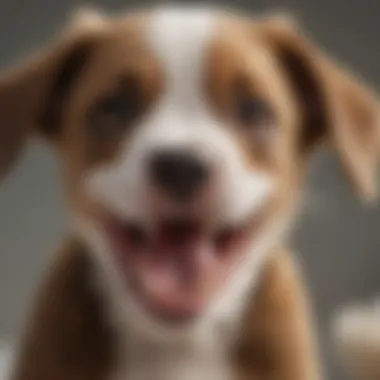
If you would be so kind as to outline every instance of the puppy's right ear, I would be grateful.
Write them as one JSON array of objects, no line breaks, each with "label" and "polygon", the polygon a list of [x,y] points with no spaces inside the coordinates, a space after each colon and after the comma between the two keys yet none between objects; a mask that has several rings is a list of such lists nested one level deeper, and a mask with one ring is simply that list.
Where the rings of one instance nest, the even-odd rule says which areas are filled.
[{"label": "puppy's right ear", "polygon": [[297,143],[299,151],[305,158],[305,153],[309,153],[318,143],[327,141],[337,154],[347,178],[359,196],[366,202],[378,199],[378,192],[377,185],[380,156],[380,105],[378,94],[371,90],[369,85],[351,73],[349,69],[340,64],[332,57],[324,53],[320,47],[302,32],[295,20],[287,17],[282,19],[278,16],[272,19],[267,18],[262,25],[265,40],[272,49],[274,54],[277,58],[296,101],[301,117],[300,130]]},{"label": "puppy's right ear", "polygon": [[39,136],[53,143],[58,141],[60,133],[60,125],[64,103],[74,83],[88,62],[101,37],[100,17],[96,23],[88,23],[82,12],[81,17],[75,16],[75,22],[70,24],[63,35],[49,47],[26,60],[19,66],[0,73],[0,180],[4,177],[15,162],[29,137],[34,136]]}]

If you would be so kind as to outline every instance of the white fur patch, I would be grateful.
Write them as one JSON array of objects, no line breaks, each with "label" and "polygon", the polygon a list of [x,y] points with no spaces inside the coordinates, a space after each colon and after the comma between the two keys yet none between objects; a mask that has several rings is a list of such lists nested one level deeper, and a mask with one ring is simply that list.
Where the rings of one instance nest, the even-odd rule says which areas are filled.
[{"label": "white fur patch", "polygon": [[344,365],[348,371],[358,379],[365,380],[377,380],[380,376],[380,300],[377,299],[372,302],[367,304],[355,304],[341,309],[334,318],[333,323],[333,332],[334,342]]}]

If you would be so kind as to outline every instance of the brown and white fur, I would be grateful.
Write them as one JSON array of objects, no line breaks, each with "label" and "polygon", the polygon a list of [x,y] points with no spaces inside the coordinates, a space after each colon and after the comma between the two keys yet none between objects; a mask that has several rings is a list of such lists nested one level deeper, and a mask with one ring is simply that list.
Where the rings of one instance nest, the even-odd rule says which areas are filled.
[{"label": "brown and white fur", "polygon": [[[338,153],[349,179],[361,196],[369,200],[373,195],[379,136],[379,104],[374,95],[306,38],[290,18],[273,16],[253,19],[215,9],[163,7],[116,17],[90,11],[78,16],[50,46],[15,68],[3,73],[0,80],[0,171],[4,176],[30,136],[40,136],[49,143],[60,159],[68,206],[72,217],[72,230],[53,263],[37,297],[14,363],[12,380],[123,380],[266,379],[313,380],[321,377],[307,295],[294,258],[282,247],[295,210],[309,155],[320,142],[329,141]],[[145,307],[140,295],[129,286],[130,266],[122,269],[109,235],[104,227],[105,213],[120,222],[136,221],[149,234],[161,218],[198,217],[212,233],[225,226],[232,228],[244,226],[244,243],[227,271],[221,263],[223,279],[203,273],[197,266],[192,284],[188,283],[184,298],[206,301],[193,320],[185,323],[165,323]],[[155,151],[170,150],[189,151],[211,169],[213,176],[205,191],[188,204],[174,201],[151,184],[146,163]],[[120,114],[106,114],[98,104],[121,91],[127,104]],[[146,270],[136,270],[137,281],[144,285]],[[247,114],[240,102],[254,100]],[[151,300],[156,289],[149,289]]]}]

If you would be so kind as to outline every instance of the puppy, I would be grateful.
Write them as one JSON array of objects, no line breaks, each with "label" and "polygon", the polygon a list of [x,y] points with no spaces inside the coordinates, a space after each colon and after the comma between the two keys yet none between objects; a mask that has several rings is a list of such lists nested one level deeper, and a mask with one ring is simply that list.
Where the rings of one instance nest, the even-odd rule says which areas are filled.
[{"label": "puppy", "polygon": [[113,17],[92,11],[79,15],[49,47],[0,77],[0,158],[2,175],[6,174],[29,138],[35,135],[45,140],[59,156],[73,227],[41,286],[15,360],[12,380],[123,379],[139,380],[266,379],[313,380],[321,377],[306,291],[293,256],[284,249],[285,236],[292,221],[309,156],[321,142],[330,141],[357,192],[366,199],[373,197],[379,135],[379,105],[374,95],[302,35],[291,18],[277,16],[254,19],[216,9],[164,7]]}]

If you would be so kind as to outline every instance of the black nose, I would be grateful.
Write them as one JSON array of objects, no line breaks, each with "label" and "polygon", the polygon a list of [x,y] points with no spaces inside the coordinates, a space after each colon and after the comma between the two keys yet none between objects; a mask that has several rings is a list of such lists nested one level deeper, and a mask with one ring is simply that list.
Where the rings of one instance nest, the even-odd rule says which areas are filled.
[{"label": "black nose", "polygon": [[203,162],[194,154],[190,152],[180,151],[160,151],[152,155],[150,163],[150,175],[155,185],[158,186],[170,196],[179,200],[187,200],[195,195],[208,178],[209,172],[207,165]]}]

